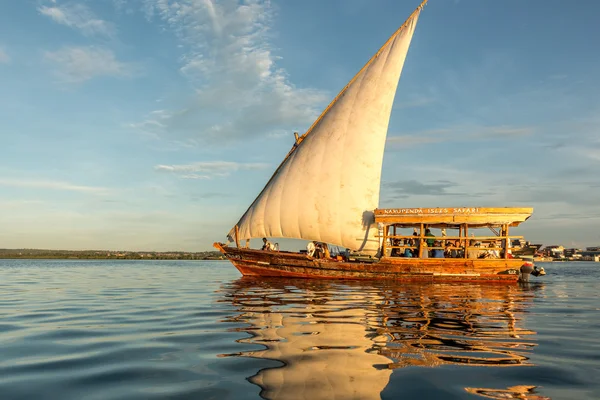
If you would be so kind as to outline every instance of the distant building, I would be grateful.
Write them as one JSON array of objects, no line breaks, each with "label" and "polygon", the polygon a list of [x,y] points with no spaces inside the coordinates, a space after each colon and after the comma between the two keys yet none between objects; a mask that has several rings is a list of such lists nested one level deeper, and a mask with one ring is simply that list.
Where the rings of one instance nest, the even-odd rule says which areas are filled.
[{"label": "distant building", "polygon": [[575,248],[571,248],[569,249],[564,249],[564,256],[566,257],[570,257],[577,258],[578,255],[580,258],[582,250],[580,249]]},{"label": "distant building", "polygon": [[600,262],[600,246],[596,246],[594,247],[586,247],[586,250],[581,252],[583,260]]},{"label": "distant building", "polygon": [[548,257],[557,258],[563,258],[565,257],[564,250],[565,250],[563,246],[561,245],[552,245],[545,247],[542,251],[543,255]]}]

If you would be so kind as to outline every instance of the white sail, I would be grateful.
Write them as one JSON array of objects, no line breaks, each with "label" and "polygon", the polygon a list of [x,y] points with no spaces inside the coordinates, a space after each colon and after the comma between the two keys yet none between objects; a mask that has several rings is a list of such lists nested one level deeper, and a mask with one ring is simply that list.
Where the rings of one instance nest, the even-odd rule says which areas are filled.
[{"label": "white sail", "polygon": [[[239,240],[260,237],[281,237],[321,241],[368,253],[375,253],[379,247],[374,225],[373,210],[378,207],[381,173],[386,136],[394,97],[403,66],[423,3],[419,7],[340,93],[299,141],[279,167],[268,183],[237,224]],[[230,233],[230,238],[235,237],[235,227]]]}]

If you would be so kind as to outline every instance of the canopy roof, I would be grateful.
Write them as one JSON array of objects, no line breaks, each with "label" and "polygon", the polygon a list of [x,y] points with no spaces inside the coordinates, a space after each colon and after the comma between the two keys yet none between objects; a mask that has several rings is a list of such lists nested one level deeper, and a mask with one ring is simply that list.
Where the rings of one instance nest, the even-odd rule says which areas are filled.
[{"label": "canopy roof", "polygon": [[413,208],[379,209],[375,209],[375,222],[387,225],[397,224],[398,225],[413,226],[421,224],[425,224],[431,227],[450,227],[465,224],[471,227],[477,227],[500,226],[507,224],[510,226],[517,226],[528,219],[533,212],[533,208],[522,208],[508,207],[492,208],[470,207],[450,207],[448,208]]}]

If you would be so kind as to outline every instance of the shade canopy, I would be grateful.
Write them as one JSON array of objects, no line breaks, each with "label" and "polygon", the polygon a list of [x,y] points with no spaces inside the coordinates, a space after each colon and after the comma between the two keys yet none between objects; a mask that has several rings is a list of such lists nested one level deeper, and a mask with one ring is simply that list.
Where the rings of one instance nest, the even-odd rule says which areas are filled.
[{"label": "shade canopy", "polygon": [[448,208],[408,208],[386,209],[378,209],[374,212],[376,222],[388,225],[415,226],[423,223],[429,227],[443,228],[466,224],[471,227],[495,227],[504,225],[517,226],[528,219],[533,214],[533,208],[526,208],[504,207],[494,208],[472,207],[450,207]]}]

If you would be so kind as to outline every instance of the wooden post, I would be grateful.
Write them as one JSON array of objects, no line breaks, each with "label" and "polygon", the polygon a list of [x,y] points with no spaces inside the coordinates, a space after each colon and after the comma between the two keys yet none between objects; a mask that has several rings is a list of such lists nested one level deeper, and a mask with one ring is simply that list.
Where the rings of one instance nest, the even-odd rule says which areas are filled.
[{"label": "wooden post", "polygon": [[509,225],[507,224],[506,223],[503,227],[504,247],[504,258],[507,259],[508,259],[508,254],[510,246],[509,237],[508,238],[509,232]]},{"label": "wooden post", "polygon": [[424,235],[424,224],[422,223],[420,224],[419,249],[419,258],[422,258],[423,251]]},{"label": "wooden post", "polygon": [[[459,225],[459,234],[458,247],[460,248],[461,246],[463,230],[462,225]],[[458,256],[458,249],[456,249],[457,253],[456,253]]]},{"label": "wooden post", "polygon": [[235,239],[236,247],[239,248],[240,248],[239,233],[239,228],[236,224],[235,226]]},{"label": "wooden post", "polygon": [[468,231],[468,225],[466,224],[464,224],[464,230],[465,242],[464,253],[464,257],[465,259],[468,258],[468,248],[469,244]]},{"label": "wooden post", "polygon": [[388,230],[389,226],[384,224],[383,227],[383,235],[382,250],[381,257],[385,257],[386,255],[386,245],[388,234]]},{"label": "wooden post", "polygon": [[246,249],[249,248],[250,239],[246,239],[246,243],[245,247]]}]

